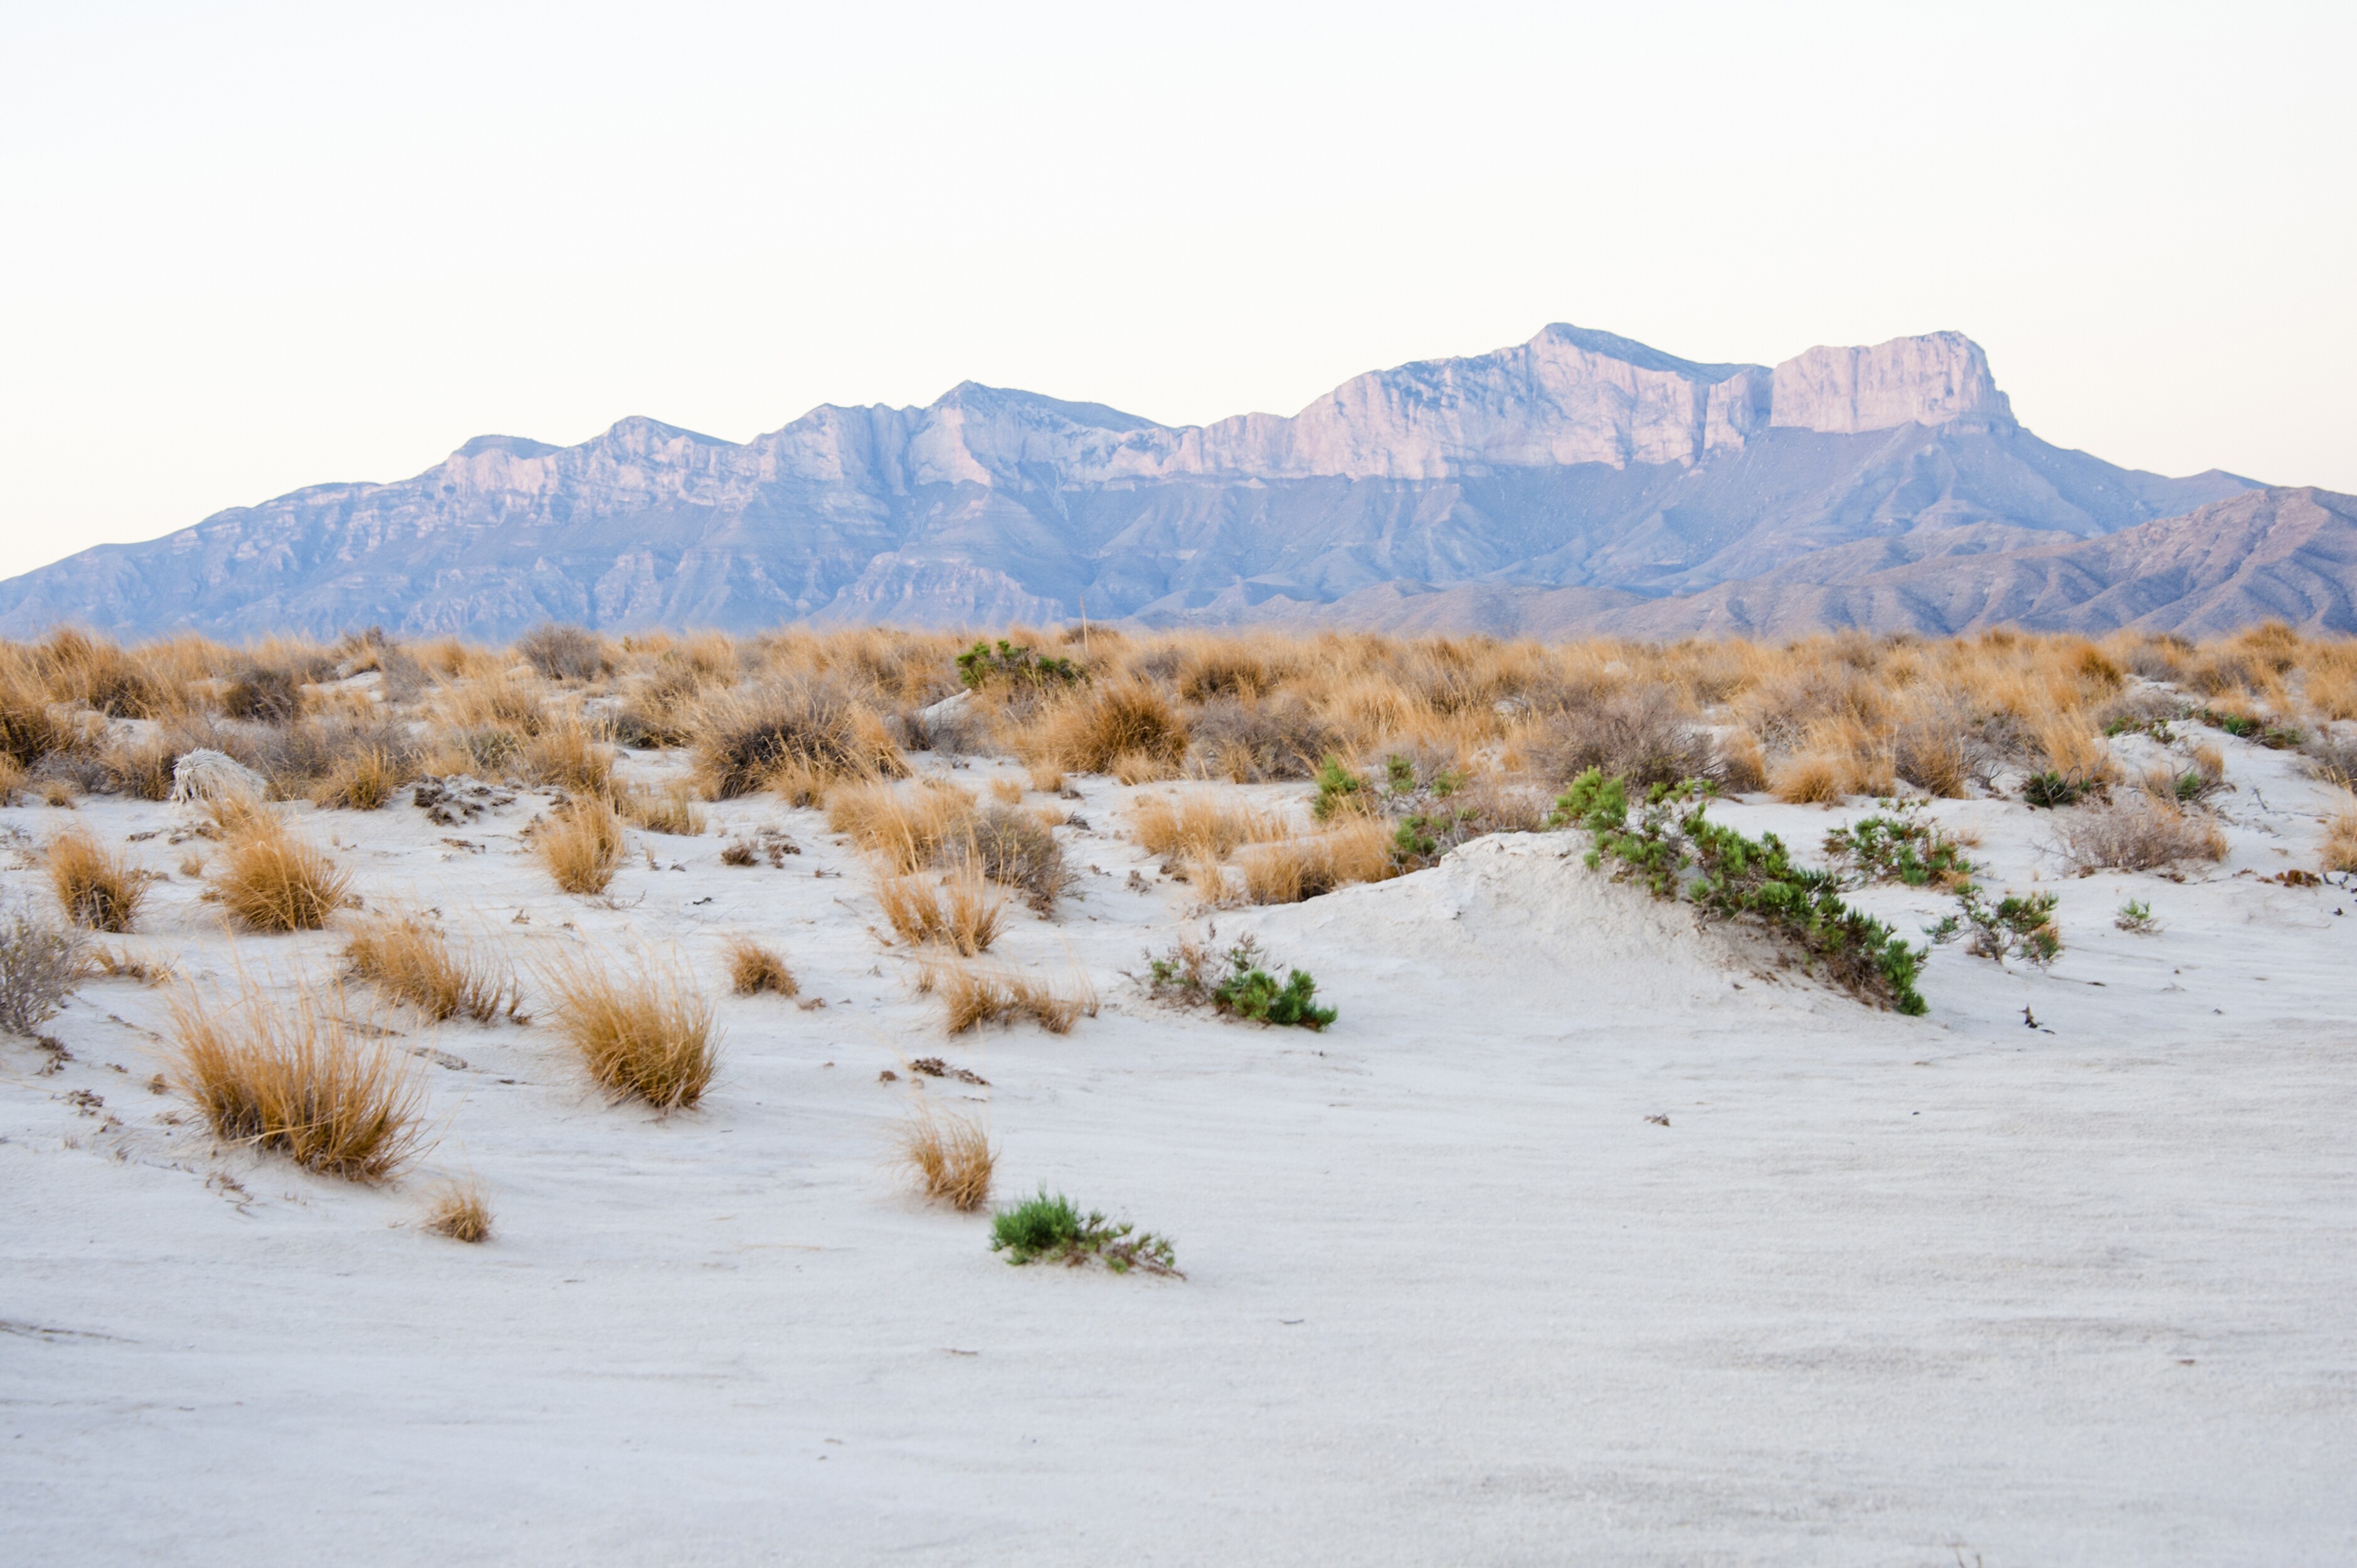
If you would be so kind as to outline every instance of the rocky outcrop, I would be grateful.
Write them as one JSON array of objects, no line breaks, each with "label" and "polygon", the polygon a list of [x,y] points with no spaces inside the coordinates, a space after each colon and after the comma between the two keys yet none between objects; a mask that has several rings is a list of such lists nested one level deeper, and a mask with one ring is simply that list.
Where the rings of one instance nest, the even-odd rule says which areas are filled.
[{"label": "rocky outcrop", "polygon": [[576,447],[481,435],[411,480],[312,487],[140,545],[102,547],[0,585],[0,634],[27,636],[62,620],[133,637],[191,629],[231,637],[382,625],[394,632],[506,637],[541,619],[748,628],[797,619],[971,625],[1090,615],[1154,623],[1352,613],[1389,602],[1422,621],[1458,603],[1500,617],[1534,592],[1545,615],[1621,613],[1799,569],[1810,588],[1939,556],[1973,531],[2014,530],[2029,541],[2095,539],[2248,489],[2229,474],[2166,479],[2048,446],[2017,425],[1977,345],[1953,332],[1805,353],[1777,367],[1691,362],[1607,333],[1559,325],[1491,355],[1415,363],[1355,378],[1291,417],[1254,413],[1205,426],[1168,427],[1108,407],[964,382],[925,408],[824,406],[743,445],[633,416]]}]

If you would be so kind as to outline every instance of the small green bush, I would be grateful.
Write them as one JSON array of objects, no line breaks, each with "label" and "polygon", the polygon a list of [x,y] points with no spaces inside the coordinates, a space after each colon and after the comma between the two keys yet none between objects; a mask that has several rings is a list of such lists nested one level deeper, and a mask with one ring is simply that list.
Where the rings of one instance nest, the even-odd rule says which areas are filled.
[{"label": "small green bush", "polygon": [[1976,886],[1967,881],[1955,889],[1962,917],[1948,916],[1924,931],[1938,945],[1955,940],[1968,925],[1973,934],[1967,950],[2002,964],[2006,957],[2018,957],[2041,968],[2051,963],[2063,949],[2052,918],[2059,897],[2050,892],[2022,897],[2008,893],[1992,907]]},{"label": "small green bush", "polygon": [[1315,1003],[1316,983],[1308,972],[1295,967],[1282,984],[1268,972],[1266,955],[1249,936],[1215,958],[1208,945],[1183,940],[1163,956],[1149,956],[1148,991],[1157,998],[1188,1005],[1211,1005],[1223,1015],[1280,1026],[1303,1026],[1318,1032],[1336,1021],[1339,1010]]},{"label": "small green bush", "polygon": [[2114,923],[2118,929],[2136,934],[2153,934],[2160,929],[2159,923],[2154,918],[2148,903],[2138,900],[2129,900],[2123,904],[2115,915]]},{"label": "small green bush", "polygon": [[1364,810],[1372,789],[1368,781],[1353,772],[1336,756],[1329,755],[1320,762],[1316,777],[1317,790],[1311,805],[1312,816],[1318,822],[1328,822],[1340,811]]},{"label": "small green bush", "polygon": [[1559,799],[1552,822],[1583,828],[1592,838],[1587,864],[1597,868],[1608,856],[1619,865],[1615,875],[1642,883],[1656,897],[1683,899],[1712,918],[1752,921],[1858,998],[1913,1016],[1928,1007],[1914,984],[1926,950],[1910,947],[1885,924],[1845,904],[1836,875],[1797,865],[1776,834],[1755,841],[1705,817],[1712,785],[1703,779],[1648,789],[1642,810],[1632,822],[1625,786],[1592,767]]},{"label": "small green bush", "polygon": [[1919,887],[1936,880],[1968,875],[1974,869],[1955,841],[1946,836],[1936,823],[1927,822],[1902,808],[1895,814],[1878,814],[1826,834],[1823,847],[1832,865],[1856,886],[1894,881]]},{"label": "small green bush", "polygon": [[1098,1261],[1112,1272],[1122,1274],[1134,1268],[1154,1274],[1184,1277],[1176,1266],[1173,1243],[1151,1232],[1135,1233],[1131,1224],[1112,1224],[1102,1212],[1092,1210],[1084,1216],[1066,1196],[1049,1194],[1043,1186],[1034,1197],[994,1215],[991,1251],[1006,1253],[1010,1265],[1024,1265],[1039,1261],[1060,1262],[1075,1268]]},{"label": "small green bush", "polygon": [[1073,684],[1086,679],[1086,672],[1077,664],[1062,657],[1039,655],[1033,648],[999,639],[994,648],[986,641],[977,641],[972,649],[955,657],[962,682],[969,690],[981,690],[995,679],[1034,687]]},{"label": "small green bush", "polygon": [[2294,749],[2303,746],[2308,738],[2300,729],[2286,725],[2271,725],[2259,718],[2218,711],[2204,706],[2194,715],[2206,725],[2239,738],[2252,740],[2267,749]]},{"label": "small green bush", "polygon": [[2100,782],[2079,776],[2049,769],[2034,774],[2025,780],[2022,792],[2025,803],[2034,809],[2053,809],[2076,804],[2083,798],[2101,791]]}]

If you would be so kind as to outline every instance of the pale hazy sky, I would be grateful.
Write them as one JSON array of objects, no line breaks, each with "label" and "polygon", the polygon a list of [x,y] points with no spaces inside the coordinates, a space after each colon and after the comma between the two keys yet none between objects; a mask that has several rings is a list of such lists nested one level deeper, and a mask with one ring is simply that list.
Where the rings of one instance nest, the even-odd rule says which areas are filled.
[{"label": "pale hazy sky", "polygon": [[2357,5],[468,5],[6,4],[0,36],[0,575],[322,480],[407,477],[483,431],[573,443],[632,413],[741,440],[824,402],[925,403],[963,378],[1109,403],[1172,424],[1297,407],[1362,370],[1518,342],[1552,319],[1603,328],[1692,359],[1776,361],[1809,347],[1955,328],[1980,340],[2023,421],[2049,440],[2170,474],[2216,467],[2357,491],[2357,125],[2348,86]]}]

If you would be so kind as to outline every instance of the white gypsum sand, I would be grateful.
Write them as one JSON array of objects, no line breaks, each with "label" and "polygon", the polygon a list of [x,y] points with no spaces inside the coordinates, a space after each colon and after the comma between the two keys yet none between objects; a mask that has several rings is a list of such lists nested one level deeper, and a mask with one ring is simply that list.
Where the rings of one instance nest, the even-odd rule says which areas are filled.
[{"label": "white gypsum sand", "polygon": [[[2259,880],[2314,861],[2327,795],[2278,755],[2224,739],[2230,859],[2186,876],[2063,875],[2050,815],[1998,800],[1937,802],[1937,820],[1978,830],[1987,888],[2058,892],[2064,952],[2050,973],[1935,949],[1921,1020],[1876,1012],[1774,964],[1767,949],[1583,868],[1577,832],[1477,841],[1420,875],[1216,920],[1311,972],[1341,1018],[1325,1034],[1241,1026],[1151,1004],[1122,974],[1203,920],[1120,828],[1130,789],[1075,777],[1089,827],[1059,830],[1080,882],[1051,922],[1015,906],[989,957],[1060,984],[1085,970],[1104,1005],[1061,1037],[1026,1024],[946,1038],[906,945],[882,946],[867,864],[813,812],[758,797],[716,804],[703,837],[639,833],[605,897],[562,896],[518,839],[548,791],[448,827],[412,808],[296,813],[374,910],[419,911],[524,973],[531,1026],[374,1015],[427,1063],[436,1149],[395,1186],[355,1187],[213,1142],[182,1096],[144,1087],[165,1066],[166,991],[95,978],[48,1026],[73,1060],[0,1041],[0,1306],[9,1557],[27,1563],[2328,1563],[2357,1548],[2350,1437],[2357,1417],[2355,915],[2348,893]],[[662,1116],[592,1086],[553,1027],[535,966],[583,951],[686,963],[724,1028],[717,1075],[696,1110]],[[989,1219],[924,1203],[892,1169],[893,1139],[917,1099],[987,1119],[1003,1202],[1044,1184],[1176,1239],[1184,1281],[1007,1264],[985,1250]],[[153,886],[129,947],[206,986],[332,976],[341,933],[232,937],[193,879]],[[1716,813],[1803,850],[1867,807],[1780,807],[1755,796]],[[779,949],[810,1003],[728,993],[725,938]],[[492,1208],[492,1239],[465,1247],[424,1228],[438,1183],[471,1176]],[[172,807],[90,796],[72,817],[111,844],[175,823]],[[1953,900],[1889,886],[1857,896],[1910,936]],[[792,832],[804,854],[729,867],[720,850],[767,824]],[[69,815],[29,803],[0,811],[0,827],[41,842]],[[661,789],[684,762],[635,752],[623,776]],[[1299,812],[1305,786],[1218,787]],[[2150,901],[2158,935],[2114,929],[2126,898]],[[161,836],[126,846],[159,872],[182,854]],[[989,1081],[912,1078],[935,1055]],[[976,786],[1022,771],[984,760],[952,776]],[[16,866],[0,882],[40,897],[38,869]]]}]

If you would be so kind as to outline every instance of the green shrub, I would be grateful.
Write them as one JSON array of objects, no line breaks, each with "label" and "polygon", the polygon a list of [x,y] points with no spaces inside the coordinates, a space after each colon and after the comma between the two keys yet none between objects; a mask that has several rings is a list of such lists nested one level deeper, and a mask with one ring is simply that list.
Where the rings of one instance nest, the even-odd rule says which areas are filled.
[{"label": "green shrub", "polygon": [[1901,808],[1898,814],[1870,816],[1827,834],[1823,846],[1831,865],[1857,886],[1895,881],[1912,886],[1969,875],[1973,868],[1957,843],[1944,834],[1936,823],[1925,822]]},{"label": "green shrub", "polygon": [[1211,1005],[1223,1015],[1280,1026],[1303,1026],[1318,1032],[1336,1020],[1339,1010],[1316,1004],[1316,983],[1308,972],[1294,967],[1281,984],[1265,966],[1269,961],[1254,938],[1246,938],[1215,958],[1208,946],[1184,939],[1160,958],[1149,955],[1148,990],[1157,998],[1185,1005]]},{"label": "green shrub", "polygon": [[2051,809],[2077,804],[2083,798],[2100,791],[2100,783],[2080,776],[2049,769],[2031,775],[2023,785],[2023,800],[2033,809]]},{"label": "green shrub", "polygon": [[2148,903],[2138,900],[2130,900],[2123,904],[2115,915],[2114,923],[2118,929],[2136,934],[2153,934],[2160,929],[2159,924],[2153,917]]},{"label": "green shrub", "polygon": [[1086,680],[1086,673],[1077,663],[1060,657],[1041,655],[1030,647],[999,639],[994,648],[983,640],[955,658],[962,682],[968,690],[980,690],[995,679],[1034,687],[1071,684]]},{"label": "green shrub", "polygon": [[1329,754],[1320,763],[1316,776],[1317,790],[1311,808],[1313,816],[1318,822],[1326,822],[1340,811],[1358,811],[1366,810],[1371,789],[1366,779],[1350,770],[1339,757]]},{"label": "green shrub", "polygon": [[1840,898],[1838,876],[1795,865],[1780,839],[1771,832],[1756,841],[1706,818],[1709,782],[1694,779],[1675,787],[1652,786],[1633,822],[1624,785],[1591,768],[1559,799],[1553,822],[1581,827],[1592,836],[1587,864],[1596,868],[1608,857],[1617,864],[1616,876],[1642,883],[1656,897],[1683,899],[1712,918],[1752,921],[1860,999],[1911,1015],[1923,1014],[1927,1005],[1914,985],[1925,950],[1910,947],[1884,923],[1850,908]]},{"label": "green shrub", "polygon": [[2206,725],[2240,738],[2252,740],[2268,749],[2291,749],[2302,746],[2307,737],[2302,730],[2286,725],[2272,725],[2260,718],[2217,711],[2204,706],[2194,715]]},{"label": "green shrub", "polygon": [[1050,1195],[1043,1186],[1036,1196],[994,1216],[991,1251],[1006,1252],[1010,1264],[1024,1265],[1037,1261],[1060,1262],[1076,1268],[1095,1260],[1118,1274],[1135,1268],[1152,1273],[1178,1277],[1172,1242],[1151,1232],[1134,1234],[1131,1224],[1111,1224],[1101,1211],[1083,1214],[1062,1194]]},{"label": "green shrub", "polygon": [[2024,897],[2007,894],[1994,906],[1988,905],[1976,885],[1966,881],[1955,889],[1963,919],[1952,915],[1924,930],[1933,942],[1944,945],[1970,927],[1973,936],[1967,950],[2002,964],[2007,956],[2020,958],[2040,968],[2051,963],[2063,949],[2051,918],[2059,898],[2050,892]]}]

